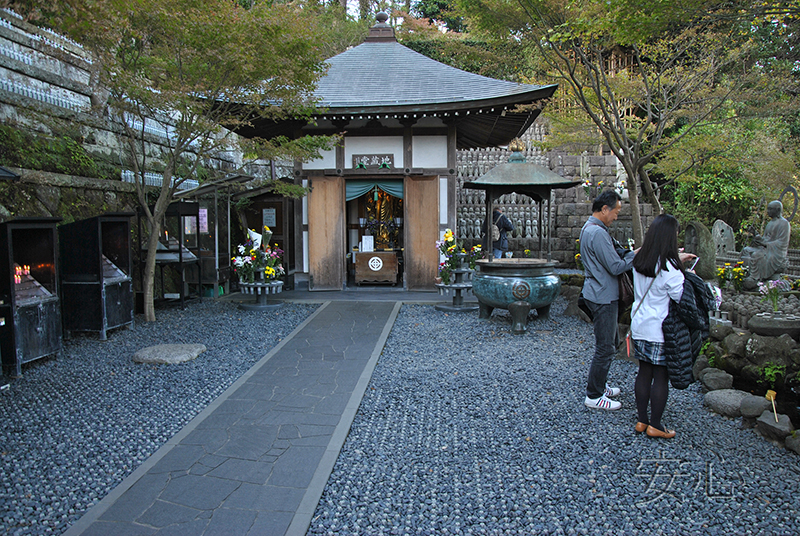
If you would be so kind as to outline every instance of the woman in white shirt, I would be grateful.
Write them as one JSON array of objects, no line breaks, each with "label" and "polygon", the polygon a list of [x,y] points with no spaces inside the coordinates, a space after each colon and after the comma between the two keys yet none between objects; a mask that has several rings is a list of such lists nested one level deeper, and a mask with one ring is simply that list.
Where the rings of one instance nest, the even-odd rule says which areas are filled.
[{"label": "woman in white shirt", "polygon": [[[679,302],[683,293],[684,275],[682,263],[696,256],[678,252],[678,222],[672,215],[662,214],[655,218],[647,232],[642,247],[633,260],[635,299],[632,309],[633,313],[631,331],[636,358],[639,362],[639,370],[635,383],[635,394],[638,416],[638,421],[635,427],[636,432],[645,432],[650,437],[673,438],[676,431],[666,429],[660,422],[668,398],[669,378],[664,356],[662,323],[668,314],[670,299]],[[648,417],[648,405],[651,411]]]}]

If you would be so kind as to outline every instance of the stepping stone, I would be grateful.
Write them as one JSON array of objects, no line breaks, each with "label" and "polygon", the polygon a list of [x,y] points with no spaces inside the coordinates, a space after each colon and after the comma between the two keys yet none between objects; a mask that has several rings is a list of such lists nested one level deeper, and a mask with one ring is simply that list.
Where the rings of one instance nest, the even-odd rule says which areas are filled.
[{"label": "stepping stone", "polygon": [[186,362],[194,359],[200,354],[206,351],[207,348],[202,344],[162,344],[144,348],[136,352],[133,357],[133,361],[137,363],[152,364],[176,364]]}]

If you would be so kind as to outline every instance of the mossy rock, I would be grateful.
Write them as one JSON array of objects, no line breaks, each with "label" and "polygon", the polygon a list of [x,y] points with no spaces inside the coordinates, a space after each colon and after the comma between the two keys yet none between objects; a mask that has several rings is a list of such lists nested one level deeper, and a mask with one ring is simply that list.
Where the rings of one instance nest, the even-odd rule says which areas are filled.
[{"label": "mossy rock", "polygon": [[585,278],[584,274],[559,274],[560,280],[561,278],[562,285],[572,286],[583,287]]}]

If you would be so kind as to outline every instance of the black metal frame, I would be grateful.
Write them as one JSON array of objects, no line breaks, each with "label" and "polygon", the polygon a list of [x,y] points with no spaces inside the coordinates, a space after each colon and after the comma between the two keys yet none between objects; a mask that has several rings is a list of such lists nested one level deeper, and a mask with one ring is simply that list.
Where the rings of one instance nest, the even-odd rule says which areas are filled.
[{"label": "black metal frame", "polygon": [[76,331],[98,332],[101,340],[106,340],[108,330],[125,326],[131,327],[134,321],[130,232],[130,220],[134,213],[110,213],[59,226],[60,260],[63,323],[65,332]]},{"label": "black metal frame", "polygon": [[[202,301],[202,282],[200,261],[199,214],[199,202],[175,201],[168,206],[165,216],[165,229],[170,226],[169,221],[177,219],[178,238],[176,248],[166,243],[166,249],[158,251],[156,259],[156,264],[161,280],[161,297],[155,300],[156,304],[168,304],[177,302],[183,309],[186,300],[196,298]],[[139,271],[140,281],[140,289],[144,289],[144,268],[146,260],[146,241],[143,234],[143,211],[140,209],[137,215],[137,227],[139,239],[140,261]],[[179,274],[179,299],[165,298],[164,288],[164,268],[174,269]],[[187,244],[183,224],[183,217],[193,217],[195,221],[194,226],[198,233],[194,248]],[[187,274],[193,267],[196,277],[194,281],[189,281]],[[197,293],[192,295],[190,284],[197,284]],[[187,258],[184,254],[184,248],[192,254],[195,258]]]},{"label": "black metal frame", "polygon": [[[0,224],[0,254],[7,260],[0,264],[0,333],[0,349],[4,374],[14,377],[22,376],[21,364],[55,354],[61,350],[62,340],[58,265],[57,261],[58,237],[56,225],[62,218],[18,218]],[[20,293],[15,278],[15,266],[30,266],[30,277],[23,276],[25,284],[40,289],[38,295],[25,297]]]}]

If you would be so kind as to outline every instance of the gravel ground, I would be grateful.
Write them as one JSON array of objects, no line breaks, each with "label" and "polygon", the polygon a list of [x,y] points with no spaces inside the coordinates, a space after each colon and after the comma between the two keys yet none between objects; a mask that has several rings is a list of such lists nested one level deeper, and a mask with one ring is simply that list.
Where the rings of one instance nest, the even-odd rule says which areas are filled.
[{"label": "gravel ground", "polygon": [[740,430],[738,421],[711,413],[702,406],[702,395],[696,383],[685,391],[671,390],[663,423],[678,430],[675,440],[652,439],[634,432],[636,417],[633,390],[636,365],[619,359],[613,363],[609,380],[622,388],[622,410],[610,413],[584,408],[585,379],[594,342],[590,325],[561,314],[567,304],[561,297],[554,303],[551,320],[529,322],[529,332],[520,336],[510,334],[508,316],[495,314],[490,321],[479,321],[476,314],[444,314],[429,306],[403,306],[308,531],[312,535],[451,534],[655,534],[786,535],[798,533],[800,456],[770,444],[750,430]]},{"label": "gravel ground", "polygon": [[[105,343],[94,336],[82,336],[66,341],[59,357],[34,362],[0,396],[0,533],[14,535],[60,534],[110,491],[312,313],[316,305],[285,304],[278,312],[261,313],[240,311],[234,303],[208,300],[188,305],[187,309],[158,310],[156,323],[137,322],[134,330],[116,330]],[[130,360],[135,350],[161,343],[203,343],[208,350],[190,363],[168,366],[137,365]]]}]

